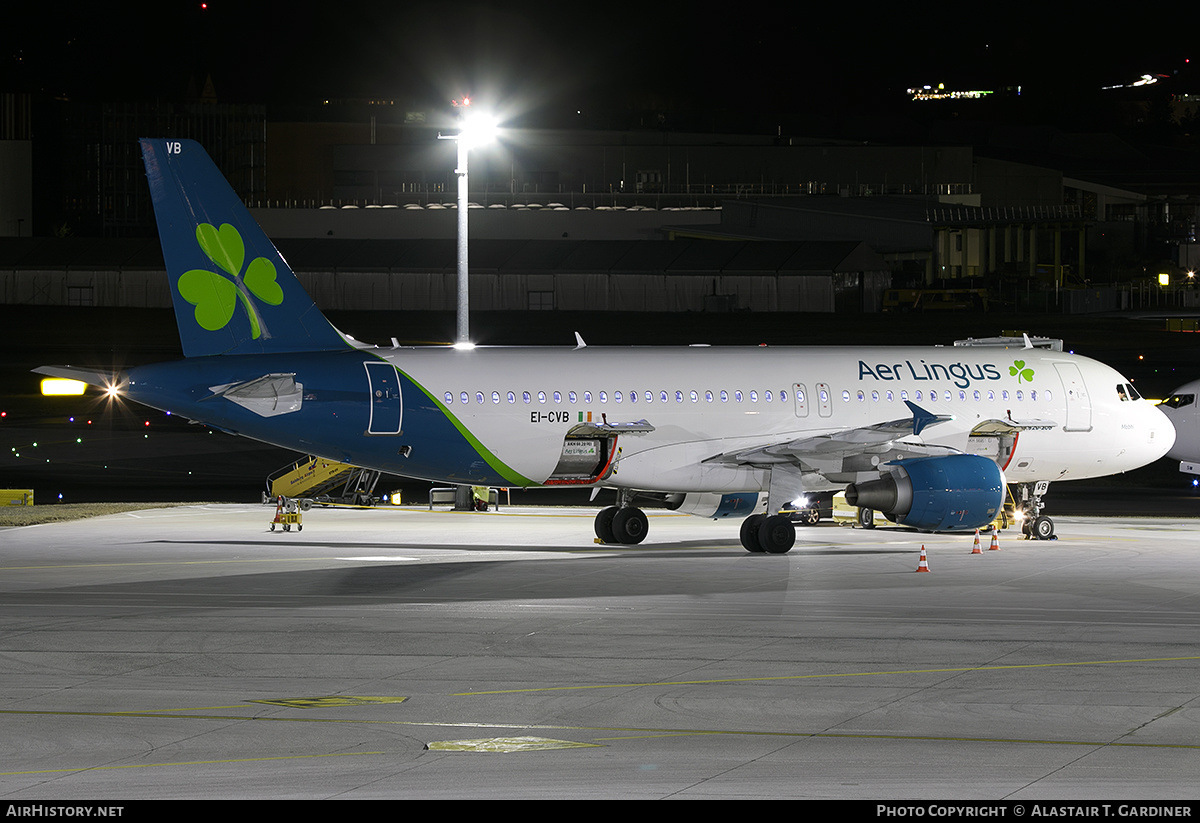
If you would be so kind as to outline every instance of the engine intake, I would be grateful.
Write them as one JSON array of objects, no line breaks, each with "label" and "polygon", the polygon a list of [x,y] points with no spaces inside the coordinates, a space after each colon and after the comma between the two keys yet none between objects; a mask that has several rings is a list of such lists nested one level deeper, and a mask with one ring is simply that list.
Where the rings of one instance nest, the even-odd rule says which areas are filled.
[{"label": "engine intake", "polygon": [[993,521],[1003,505],[1005,482],[999,467],[990,459],[973,455],[953,455],[888,462],[880,479],[849,485],[844,492],[850,505],[878,509],[894,522],[927,531],[971,530],[982,527]]}]

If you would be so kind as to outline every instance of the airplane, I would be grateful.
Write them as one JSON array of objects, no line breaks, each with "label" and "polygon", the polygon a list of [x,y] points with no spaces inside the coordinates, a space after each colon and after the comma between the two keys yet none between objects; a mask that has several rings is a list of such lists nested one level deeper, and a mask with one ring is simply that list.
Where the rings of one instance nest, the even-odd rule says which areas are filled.
[{"label": "airplane", "polygon": [[613,488],[618,504],[601,509],[593,526],[600,543],[638,544],[649,528],[641,506],[652,500],[700,517],[741,517],[740,542],[749,552],[785,554],[795,543],[795,527],[783,510],[803,492],[845,489],[850,504],[880,510],[893,522],[926,531],[972,530],[994,522],[1009,484],[1017,485],[1031,537],[1053,538],[1054,523],[1041,512],[1049,481],[1095,477],[1135,469],[1164,455],[1175,440],[1174,430],[1159,408],[1130,394],[1130,382],[1109,367],[1087,358],[1033,347],[1026,336],[1023,348],[699,347],[588,347],[577,333],[575,347],[537,348],[368,345],[351,340],[328,322],[198,143],[177,139],[140,140],[185,359],[130,368],[119,375],[67,366],[40,367],[39,373],[76,378],[211,427],[343,463],[444,484]]},{"label": "airplane", "polygon": [[1167,453],[1167,457],[1180,461],[1179,472],[1200,476],[1200,408],[1197,404],[1197,398],[1200,393],[1200,380],[1187,383],[1173,391],[1169,397],[1160,403],[1159,407],[1176,428],[1176,438],[1173,446]]}]

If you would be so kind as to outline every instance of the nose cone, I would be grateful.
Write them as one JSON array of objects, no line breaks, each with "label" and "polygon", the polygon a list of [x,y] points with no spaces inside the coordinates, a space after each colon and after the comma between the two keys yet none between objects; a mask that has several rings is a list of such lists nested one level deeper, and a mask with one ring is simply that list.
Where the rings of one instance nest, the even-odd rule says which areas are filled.
[{"label": "nose cone", "polygon": [[1149,416],[1148,427],[1150,432],[1149,447],[1151,454],[1148,463],[1167,455],[1177,459],[1184,459],[1177,456],[1178,447],[1182,441],[1169,415],[1165,413],[1163,409],[1157,406],[1148,406]]}]

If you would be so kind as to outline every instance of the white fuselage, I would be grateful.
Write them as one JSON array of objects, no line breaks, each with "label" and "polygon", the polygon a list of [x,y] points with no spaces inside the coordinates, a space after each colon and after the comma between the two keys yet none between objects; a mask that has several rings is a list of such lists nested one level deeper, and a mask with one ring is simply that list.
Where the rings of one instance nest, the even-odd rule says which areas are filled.
[{"label": "white fuselage", "polygon": [[[647,434],[619,436],[619,450],[602,485],[665,491],[740,491],[762,489],[768,475],[761,465],[738,465],[710,458],[733,452],[793,443],[912,417],[905,399],[935,415],[953,417],[905,439],[970,453],[987,438],[971,437],[977,426],[990,420],[1045,423],[1019,431],[1010,453],[997,457],[1010,483],[1095,477],[1135,469],[1167,453],[1175,434],[1165,416],[1148,401],[1127,399],[1119,387],[1129,382],[1111,368],[1083,357],[1038,349],[956,348],[585,348],[577,349],[373,349],[417,383],[506,465],[533,484],[547,481],[561,457],[563,437],[581,422],[633,423],[644,420],[654,428]],[[807,449],[801,444],[793,452],[804,462]]]}]

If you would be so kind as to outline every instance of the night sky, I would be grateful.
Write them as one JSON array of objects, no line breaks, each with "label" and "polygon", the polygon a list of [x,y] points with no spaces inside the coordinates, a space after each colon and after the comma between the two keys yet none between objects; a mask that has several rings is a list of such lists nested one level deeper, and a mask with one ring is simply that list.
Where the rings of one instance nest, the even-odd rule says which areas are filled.
[{"label": "night sky", "polygon": [[466,92],[500,101],[508,120],[546,126],[609,127],[621,111],[704,112],[712,129],[873,106],[899,100],[906,86],[939,82],[975,88],[1022,85],[1024,94],[1059,99],[1148,73],[1168,73],[1184,67],[1192,24],[1164,10],[1148,21],[1129,6],[1114,14],[1090,5],[1043,4],[899,7],[871,13],[866,4],[792,3],[782,12],[776,3],[532,2],[255,2],[162,0],[152,3],[56,3],[5,10],[1,90],[31,91],[78,100],[175,100],[210,74],[221,102],[305,105],[329,98],[384,96],[405,108],[423,108]]}]

